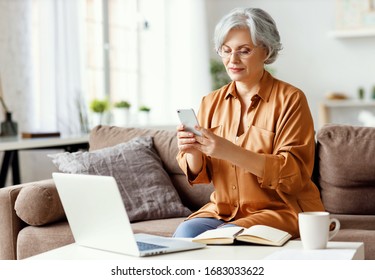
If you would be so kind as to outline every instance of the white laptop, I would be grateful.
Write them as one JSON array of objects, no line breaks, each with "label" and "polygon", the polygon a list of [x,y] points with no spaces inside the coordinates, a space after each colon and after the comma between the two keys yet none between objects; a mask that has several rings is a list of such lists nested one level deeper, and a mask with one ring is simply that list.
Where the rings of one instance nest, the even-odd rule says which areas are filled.
[{"label": "white laptop", "polygon": [[109,176],[86,175],[78,174],[52,173],[53,177],[70,226],[75,240],[78,245],[119,253],[135,256],[146,256],[202,248],[206,245],[177,239],[145,234],[134,234],[122,199],[116,182],[114,178]]}]

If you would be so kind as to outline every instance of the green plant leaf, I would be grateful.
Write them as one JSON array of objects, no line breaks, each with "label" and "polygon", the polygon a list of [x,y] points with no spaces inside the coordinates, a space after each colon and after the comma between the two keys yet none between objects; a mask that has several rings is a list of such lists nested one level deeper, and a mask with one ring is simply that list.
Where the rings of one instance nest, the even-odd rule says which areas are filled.
[{"label": "green plant leaf", "polygon": [[212,81],[212,86],[213,90],[215,90],[231,82],[231,80],[227,74],[225,67],[222,62],[211,58],[210,63],[210,70]]},{"label": "green plant leaf", "polygon": [[152,109],[151,108],[143,105],[139,107],[139,111],[148,112]]},{"label": "green plant leaf", "polygon": [[130,108],[131,106],[131,105],[128,101],[122,100],[114,103],[114,107],[119,108]]},{"label": "green plant leaf", "polygon": [[95,99],[91,101],[90,105],[90,109],[94,112],[98,113],[102,113],[108,110],[109,108],[109,104],[108,100],[105,100]]}]

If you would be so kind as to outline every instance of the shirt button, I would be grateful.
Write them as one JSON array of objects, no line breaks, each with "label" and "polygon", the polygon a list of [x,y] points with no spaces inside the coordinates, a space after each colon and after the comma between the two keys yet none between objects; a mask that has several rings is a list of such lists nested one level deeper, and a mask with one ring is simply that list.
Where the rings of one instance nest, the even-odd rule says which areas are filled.
[{"label": "shirt button", "polygon": [[233,184],[232,189],[235,190],[236,188],[235,184],[234,186]]}]

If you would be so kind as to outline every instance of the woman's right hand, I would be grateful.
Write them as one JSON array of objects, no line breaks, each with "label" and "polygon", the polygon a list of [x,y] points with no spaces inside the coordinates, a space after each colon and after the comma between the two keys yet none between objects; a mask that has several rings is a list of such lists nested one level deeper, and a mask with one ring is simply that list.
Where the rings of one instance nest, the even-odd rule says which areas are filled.
[{"label": "woman's right hand", "polygon": [[194,175],[198,174],[202,167],[203,162],[202,157],[202,152],[196,148],[197,145],[201,145],[197,142],[196,137],[194,133],[190,132],[184,130],[184,126],[180,124],[177,128],[177,143],[179,151],[187,154],[186,161],[187,159],[188,166],[190,173]]},{"label": "woman's right hand", "polygon": [[195,135],[193,132],[185,131],[184,126],[184,125],[180,124],[182,125],[177,126],[177,142],[179,151],[186,153],[195,154],[200,154],[200,151],[196,149],[195,145],[199,143],[196,140]]}]

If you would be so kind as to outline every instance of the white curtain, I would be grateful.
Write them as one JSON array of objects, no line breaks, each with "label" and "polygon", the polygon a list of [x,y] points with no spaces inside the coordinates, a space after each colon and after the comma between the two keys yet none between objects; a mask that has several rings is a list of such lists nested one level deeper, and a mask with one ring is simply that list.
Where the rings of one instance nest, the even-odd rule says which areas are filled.
[{"label": "white curtain", "polygon": [[81,30],[80,19],[80,15],[81,1],[71,0],[57,0],[53,1],[43,0],[39,0],[40,15],[39,24],[39,37],[40,41],[39,48],[40,52],[39,61],[41,68],[39,72],[43,75],[39,78],[40,84],[40,89],[38,103],[33,105],[39,108],[40,115],[33,123],[34,129],[41,130],[59,131],[63,134],[76,134],[81,132],[81,125],[79,115],[79,102],[84,103],[81,77],[82,69],[82,58],[80,30]]},{"label": "white curtain", "polygon": [[[201,98],[211,91],[211,81],[209,69],[209,42],[213,39],[209,37],[207,29],[207,21],[205,0],[178,0],[180,1],[167,0],[168,5],[167,26],[169,33],[167,37],[167,56],[166,60],[168,69],[167,76],[168,91],[170,95],[170,101],[169,108],[177,109],[178,108],[193,108],[198,110]],[[176,118],[175,110],[172,110],[173,117]]]},{"label": "white curtain", "polygon": [[[152,124],[178,124],[176,109],[181,108],[198,108],[202,97],[211,91],[211,82],[209,68],[209,43],[211,39],[208,34],[205,0],[142,0],[141,11],[149,22],[150,26],[149,30],[143,31],[141,35],[142,77],[143,81],[141,91],[141,102],[151,106]],[[147,83],[143,82],[147,77]]]}]

